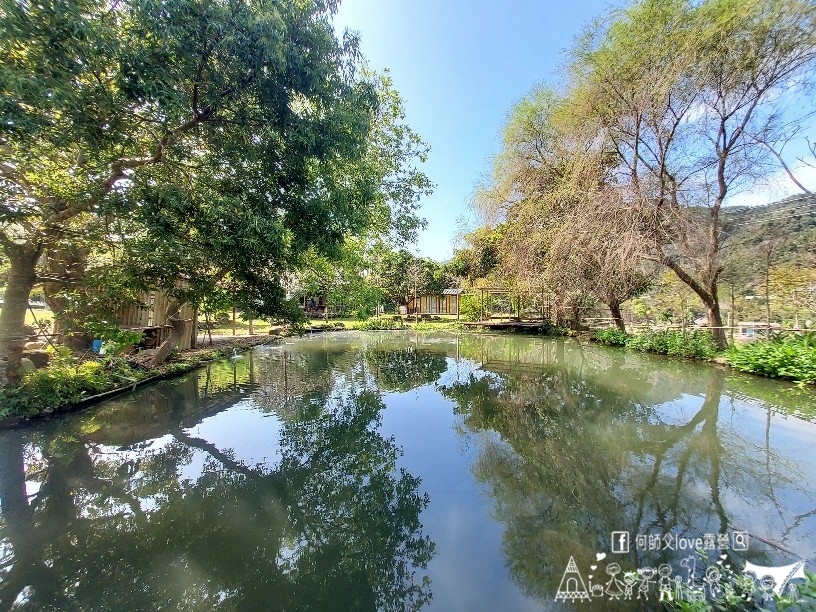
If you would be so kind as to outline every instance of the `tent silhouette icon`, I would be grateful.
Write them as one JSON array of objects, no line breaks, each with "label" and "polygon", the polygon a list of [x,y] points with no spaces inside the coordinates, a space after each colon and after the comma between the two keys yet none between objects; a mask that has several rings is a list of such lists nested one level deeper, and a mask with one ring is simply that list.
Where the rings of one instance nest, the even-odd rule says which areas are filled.
[{"label": "tent silhouette icon", "polygon": [[589,600],[590,597],[582,577],[572,556],[571,556],[563,576],[558,590],[555,597],[555,601],[564,600],[562,601]]}]

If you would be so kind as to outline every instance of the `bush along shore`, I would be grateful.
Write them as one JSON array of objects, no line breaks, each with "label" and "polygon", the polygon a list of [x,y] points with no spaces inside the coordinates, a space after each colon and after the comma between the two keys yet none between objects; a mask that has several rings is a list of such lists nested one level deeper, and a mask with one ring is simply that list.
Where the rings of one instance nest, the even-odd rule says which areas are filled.
[{"label": "bush along shore", "polygon": [[775,378],[787,379],[803,384],[816,384],[816,333],[810,332],[803,334],[779,336],[767,342],[756,342],[734,347],[725,352],[725,356],[732,367],[738,370]]},{"label": "bush along shore", "polygon": [[736,370],[773,378],[788,380],[801,384],[816,384],[816,333],[778,335],[769,341],[758,341],[734,346],[723,352],[718,351],[710,332],[703,330],[682,331],[678,330],[662,330],[631,334],[615,329],[605,329],[594,332],[593,340],[605,345],[626,347],[652,353],[684,358],[709,361],[717,357],[722,357],[726,363]]},{"label": "bush along shore", "polygon": [[131,389],[148,382],[187,373],[207,362],[229,356],[257,345],[266,343],[280,338],[280,336],[250,336],[231,339],[216,346],[192,349],[176,353],[164,364],[150,369],[145,366],[146,360],[138,356],[99,356],[85,353],[76,355],[61,347],[53,350],[51,360],[48,366],[24,374],[19,385],[11,389],[0,390],[0,419],[4,426],[11,426],[23,420],[49,415],[74,409]]}]

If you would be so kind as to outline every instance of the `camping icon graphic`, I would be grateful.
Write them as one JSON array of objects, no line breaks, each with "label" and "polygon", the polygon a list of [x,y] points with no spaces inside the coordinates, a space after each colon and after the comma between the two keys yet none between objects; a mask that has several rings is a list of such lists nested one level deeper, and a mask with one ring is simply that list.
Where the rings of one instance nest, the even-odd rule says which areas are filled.
[{"label": "camping icon graphic", "polygon": [[590,596],[587,590],[582,577],[572,556],[571,556],[563,576],[557,593],[555,597],[555,601],[564,600],[562,601],[590,600]]}]

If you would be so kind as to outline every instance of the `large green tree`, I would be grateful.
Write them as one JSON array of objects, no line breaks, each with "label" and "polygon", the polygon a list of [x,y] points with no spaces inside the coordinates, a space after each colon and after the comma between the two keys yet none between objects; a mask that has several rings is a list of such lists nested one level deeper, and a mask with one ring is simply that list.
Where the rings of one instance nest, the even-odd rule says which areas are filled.
[{"label": "large green tree", "polygon": [[394,250],[389,248],[383,248],[372,255],[373,271],[372,282],[382,290],[386,307],[393,308],[406,302],[408,298],[415,295],[434,294],[440,294],[446,286],[446,279],[442,267],[433,260],[416,256],[405,249]]},{"label": "large green tree", "polygon": [[[7,1],[0,4],[0,110],[3,119],[0,134],[0,243],[11,265],[0,320],[0,384],[15,380],[21,352],[24,314],[29,293],[36,283],[76,281],[64,266],[40,267],[43,255],[59,260],[59,251],[85,239],[84,224],[101,219],[118,223],[131,258],[143,281],[176,294],[168,319],[179,336],[178,305],[206,290],[213,280],[230,280],[241,301],[266,314],[282,309],[280,280],[288,265],[308,248],[331,254],[347,235],[382,218],[382,203],[388,200],[404,211],[412,205],[413,187],[404,185],[398,170],[419,151],[416,140],[376,166],[370,136],[380,108],[380,82],[355,70],[361,61],[355,38],[347,35],[339,41],[329,21],[338,4],[331,0],[223,1],[183,0],[171,3],[149,0],[113,3],[90,0],[66,0],[32,4]],[[395,179],[390,194],[382,188],[385,175]],[[392,197],[400,189],[406,189],[401,200]],[[189,287],[177,292],[182,277]],[[415,184],[422,178],[406,170]]]},{"label": "large green tree", "polygon": [[311,250],[307,252],[298,271],[295,275],[291,290],[298,299],[322,296],[326,301],[325,317],[331,312],[345,316],[350,314],[361,319],[366,319],[375,313],[377,305],[382,302],[382,290],[372,282],[370,252],[362,240],[349,240],[344,246],[340,257],[332,259],[317,255]]}]

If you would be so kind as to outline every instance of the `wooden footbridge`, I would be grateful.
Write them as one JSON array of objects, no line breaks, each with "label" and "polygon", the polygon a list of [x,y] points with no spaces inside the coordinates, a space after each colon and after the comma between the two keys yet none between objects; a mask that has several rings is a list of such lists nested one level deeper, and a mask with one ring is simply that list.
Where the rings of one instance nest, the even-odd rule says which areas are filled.
[{"label": "wooden footbridge", "polygon": [[463,322],[462,324],[468,327],[477,327],[483,329],[498,331],[511,331],[534,332],[539,330],[544,326],[549,324],[545,321],[515,320],[511,319],[507,320],[498,320],[490,319],[473,322]]}]

